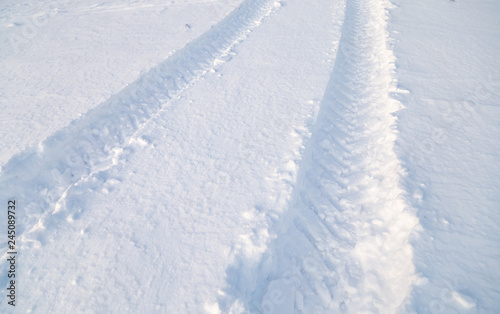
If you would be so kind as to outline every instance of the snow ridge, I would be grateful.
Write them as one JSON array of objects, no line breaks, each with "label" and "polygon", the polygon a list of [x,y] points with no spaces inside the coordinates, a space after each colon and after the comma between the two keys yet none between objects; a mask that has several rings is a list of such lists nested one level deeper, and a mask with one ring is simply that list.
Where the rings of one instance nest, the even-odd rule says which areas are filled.
[{"label": "snow ridge", "polygon": [[289,209],[278,224],[270,228],[277,238],[271,243],[259,266],[251,272],[259,274],[255,283],[249,283],[239,300],[252,313],[329,313],[346,312],[350,313],[373,312],[391,313],[403,310],[411,291],[415,278],[411,246],[407,240],[418,221],[404,200],[405,193],[400,182],[404,171],[394,151],[396,136],[394,112],[400,109],[400,104],[389,96],[397,89],[393,76],[394,58],[392,51],[387,47],[386,10],[390,2],[351,0],[346,3],[345,19],[334,68],[322,102],[319,114],[301,164]]},{"label": "snow ridge", "polygon": [[[67,192],[92,176],[117,164],[120,155],[144,145],[144,139],[136,138],[137,133],[166,106],[182,92],[207,72],[214,69],[228,59],[231,49],[276,8],[279,2],[272,0],[247,0],[210,30],[175,53],[166,60],[80,119],[51,136],[39,145],[11,158],[0,171],[0,197],[6,205],[8,199],[15,199],[23,214],[17,218],[18,232],[17,236],[22,245],[43,246],[48,225],[57,224],[65,218],[72,219],[72,213],[67,213],[64,205]],[[6,249],[6,242],[2,241],[1,247]],[[5,287],[5,277],[0,283]],[[7,264],[3,262],[1,267],[6,268]],[[5,253],[2,258],[5,262]]]}]

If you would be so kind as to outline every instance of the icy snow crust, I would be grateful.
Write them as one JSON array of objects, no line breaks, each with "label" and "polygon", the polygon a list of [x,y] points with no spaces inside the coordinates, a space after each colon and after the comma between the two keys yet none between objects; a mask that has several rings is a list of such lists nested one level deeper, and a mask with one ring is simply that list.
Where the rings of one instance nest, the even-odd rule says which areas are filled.
[{"label": "icy snow crust", "polygon": [[[500,116],[498,87],[500,67],[493,58],[499,45],[495,14],[500,7],[489,0],[472,5],[464,1],[424,1],[418,4],[370,0],[300,1],[244,0],[221,20],[207,16],[202,25],[214,24],[194,40],[186,36],[186,44],[117,93],[70,124],[44,139],[26,133],[22,144],[39,143],[9,158],[0,171],[0,201],[15,199],[18,205],[17,229],[17,311],[39,313],[401,313],[491,313],[499,310],[500,252],[498,194]],[[164,5],[138,1],[115,5],[111,2],[84,6],[89,14],[134,12],[151,8],[163,12],[174,6],[212,6],[207,1],[177,1]],[[7,242],[2,239],[1,274],[7,273]],[[71,4],[46,6],[48,12],[72,12]],[[15,313],[2,296],[0,312]],[[461,62],[461,54],[479,56],[477,61]],[[0,295],[6,295],[7,277],[2,275]],[[448,42],[441,52],[433,50],[439,40]],[[15,12],[16,4],[5,4],[2,12]],[[191,27],[179,15],[178,20],[189,33]],[[65,119],[84,112],[76,107]],[[133,67],[143,70],[147,63],[133,63]],[[484,36],[476,36],[476,27],[484,30]],[[5,126],[1,134],[16,134]],[[468,12],[468,21],[460,20]]]},{"label": "icy snow crust", "polygon": [[397,150],[408,172],[405,184],[411,205],[416,208],[421,227],[410,240],[414,250],[414,263],[422,279],[412,293],[411,309],[419,313],[495,313],[500,311],[500,199],[500,158],[500,66],[496,52],[500,51],[499,3],[494,1],[424,1],[417,3],[401,3],[398,9],[394,11],[394,21],[390,28],[394,30],[397,76],[401,91],[395,95],[406,107],[398,113],[399,145]]}]

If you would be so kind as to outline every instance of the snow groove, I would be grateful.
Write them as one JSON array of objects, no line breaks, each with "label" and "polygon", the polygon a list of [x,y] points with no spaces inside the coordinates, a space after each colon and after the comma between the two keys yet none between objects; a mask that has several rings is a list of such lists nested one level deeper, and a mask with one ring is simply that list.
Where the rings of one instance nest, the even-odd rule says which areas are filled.
[{"label": "snow groove", "polygon": [[255,271],[259,273],[257,281],[246,293],[245,306],[253,313],[327,313],[348,312],[393,313],[403,310],[415,279],[412,250],[407,238],[418,221],[404,200],[405,193],[400,183],[404,171],[394,151],[396,136],[394,112],[400,109],[400,104],[389,95],[397,89],[393,76],[394,56],[387,46],[386,12],[389,2],[374,0],[351,0],[346,3],[345,19],[334,68],[322,102],[320,111],[300,167],[289,210],[275,229],[276,238],[271,244],[261,263]]},{"label": "snow groove", "polygon": [[[178,98],[181,92],[203,76],[207,71],[212,70],[228,60],[231,49],[277,7],[280,2],[273,0],[247,0],[209,31],[190,43],[153,69],[80,119],[51,136],[39,145],[11,158],[0,172],[0,198],[5,205],[9,199],[15,199],[22,214],[17,218],[18,236],[22,245],[43,246],[43,237],[37,235],[48,227],[61,221],[61,215],[70,220],[77,216],[72,213],[65,213],[65,199],[67,192],[92,176],[111,167],[119,162],[119,156],[147,143],[145,139],[137,138],[136,134],[172,100]],[[2,241],[1,246],[6,251],[6,242]],[[2,267],[7,267],[4,261]]]}]

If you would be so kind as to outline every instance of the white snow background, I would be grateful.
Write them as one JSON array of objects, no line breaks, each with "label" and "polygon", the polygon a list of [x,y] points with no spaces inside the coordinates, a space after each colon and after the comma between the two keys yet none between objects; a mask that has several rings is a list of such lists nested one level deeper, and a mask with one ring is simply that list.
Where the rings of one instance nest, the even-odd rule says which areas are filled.
[{"label": "white snow background", "polygon": [[[0,3],[0,206],[4,206],[0,227],[0,313],[496,313],[500,312],[500,35],[500,2],[492,0],[308,0],[86,0],[22,1],[5,0]],[[7,201],[16,200],[16,307],[8,305]]]}]

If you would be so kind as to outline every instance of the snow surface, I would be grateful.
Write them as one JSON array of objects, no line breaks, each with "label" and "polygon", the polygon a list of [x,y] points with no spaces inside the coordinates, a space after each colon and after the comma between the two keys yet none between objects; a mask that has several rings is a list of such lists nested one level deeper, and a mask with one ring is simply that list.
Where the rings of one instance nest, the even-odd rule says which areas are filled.
[{"label": "snow surface", "polygon": [[16,308],[7,304],[7,215],[2,215],[0,278],[0,312],[11,313],[495,313],[500,311],[500,193],[500,62],[495,54],[500,50],[500,3],[489,0],[424,0],[417,2],[374,0],[286,0],[66,1],[6,1],[0,3],[0,104],[1,108],[0,195],[2,205],[15,198],[17,205]]}]

